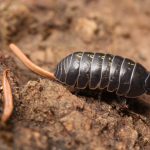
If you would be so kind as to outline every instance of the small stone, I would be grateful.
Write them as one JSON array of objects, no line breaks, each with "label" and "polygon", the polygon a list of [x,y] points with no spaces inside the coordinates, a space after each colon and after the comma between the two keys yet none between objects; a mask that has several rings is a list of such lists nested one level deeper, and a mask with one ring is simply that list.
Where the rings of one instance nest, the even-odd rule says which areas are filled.
[{"label": "small stone", "polygon": [[96,22],[92,20],[84,18],[79,18],[75,23],[75,30],[84,41],[88,42],[92,41],[93,38],[98,27],[97,26]]}]

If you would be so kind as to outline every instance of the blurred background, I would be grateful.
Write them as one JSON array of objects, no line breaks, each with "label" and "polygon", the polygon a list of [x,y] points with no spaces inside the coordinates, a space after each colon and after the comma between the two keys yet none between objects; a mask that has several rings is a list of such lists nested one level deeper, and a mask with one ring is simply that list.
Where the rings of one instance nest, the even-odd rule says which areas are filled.
[{"label": "blurred background", "polygon": [[[35,63],[45,69],[52,71],[54,71],[56,65],[62,58],[75,51],[85,51],[111,53],[115,55],[119,55],[130,58],[143,64],[146,68],[150,70],[150,0],[70,0],[0,0],[0,55],[11,57],[10,64],[13,64],[11,69],[14,73],[18,71],[18,84],[23,88],[20,92],[31,92],[34,88],[32,87],[38,87],[37,91],[41,91],[39,87],[34,81],[29,87],[29,80],[39,78],[26,69],[16,58],[11,52],[7,46],[12,42],[18,45],[29,58]],[[12,124],[10,128],[4,130],[2,136],[0,133],[0,145],[1,149],[11,149],[14,138],[16,149],[33,149],[34,146],[37,149],[49,149],[51,144],[57,149],[77,149],[89,149],[84,145],[88,144],[84,141],[74,140],[74,143],[70,142],[66,147],[62,138],[65,137],[66,134],[60,138],[58,143],[56,142],[55,133],[51,136],[46,134],[53,131],[46,126],[50,126],[47,122],[42,125],[43,120],[42,120],[35,115],[28,117],[27,112],[38,114],[39,111],[34,111],[28,110],[30,102],[26,103],[20,100],[16,101],[16,109],[12,120]],[[125,138],[123,138],[122,132],[115,135],[110,136],[109,140],[103,143],[101,139],[106,137],[102,135],[99,140],[101,141],[98,148],[94,143],[88,142],[90,149],[95,145],[94,149],[107,149],[111,148],[120,149],[139,149],[145,146],[144,144],[148,147],[145,143],[149,143],[150,134],[146,133],[146,132],[150,131],[149,127],[144,125],[134,130],[133,120],[130,118],[126,119],[130,121],[123,121],[130,123],[130,128],[125,128]],[[126,141],[125,145],[116,145],[110,140],[116,136],[122,136],[122,141]],[[81,136],[76,139],[86,139],[90,141],[89,137],[84,138],[84,129],[81,133],[80,128],[77,128],[74,133],[80,132]],[[51,103],[47,103],[43,106],[41,103],[31,107],[37,109],[41,105],[40,111],[43,111],[43,107],[44,107]],[[96,138],[98,130],[93,129],[89,135]],[[109,131],[108,123],[105,119],[105,126],[100,126],[106,130]],[[23,141],[24,138],[23,133],[27,136],[28,141]],[[22,94],[21,98],[26,97],[28,94]],[[127,136],[131,136],[131,139],[125,140]],[[13,66],[14,65],[18,68],[14,71]],[[58,123],[56,128],[60,130],[60,127]],[[59,94],[56,91],[53,91],[53,94]],[[89,105],[87,110],[94,106]],[[63,87],[57,87],[58,91]],[[46,82],[41,84],[45,87]],[[20,124],[19,129],[17,126],[18,122]],[[44,130],[40,131],[41,125]],[[32,98],[37,94],[34,94],[30,97]],[[55,89],[53,85],[50,89]],[[42,115],[46,115],[44,111]],[[15,125],[15,129],[11,127]],[[24,125],[24,129],[20,127]],[[5,137],[6,141],[1,137]],[[70,138],[67,134],[67,138],[70,139]],[[22,145],[27,145],[23,148]],[[83,121],[88,122],[82,118]],[[140,138],[139,134],[141,134],[141,140]],[[73,95],[72,99],[75,99]],[[29,98],[23,98],[28,100]],[[114,124],[119,121],[117,120]],[[29,121],[29,123],[24,123]],[[30,127],[30,122],[32,122]],[[68,96],[71,99],[70,95]]]},{"label": "blurred background", "polygon": [[38,64],[44,67],[49,63],[54,67],[63,57],[72,52],[82,50],[90,51],[107,52],[119,55],[130,57],[142,63],[149,68],[150,64],[150,33],[150,0],[121,0],[123,1],[117,0],[79,0],[39,0],[6,0],[4,1],[0,0],[0,49],[4,50],[11,41],[19,45],[30,58]]}]

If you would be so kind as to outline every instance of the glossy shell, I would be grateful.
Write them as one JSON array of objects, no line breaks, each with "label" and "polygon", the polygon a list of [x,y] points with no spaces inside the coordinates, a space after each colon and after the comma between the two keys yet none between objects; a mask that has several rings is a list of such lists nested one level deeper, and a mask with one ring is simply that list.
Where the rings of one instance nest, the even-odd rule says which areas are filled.
[{"label": "glossy shell", "polygon": [[132,97],[136,97],[141,95],[146,92],[145,91],[145,80],[148,78],[149,74],[147,70],[141,65],[127,58],[125,58],[118,56],[114,56],[110,54],[97,53],[83,52],[76,52],[64,58],[59,64],[58,64],[56,69],[55,76],[60,82],[78,89],[83,89],[88,88],[92,90],[99,89],[99,90],[104,89],[105,89],[110,92],[112,92],[116,91],[116,94],[120,96]]}]

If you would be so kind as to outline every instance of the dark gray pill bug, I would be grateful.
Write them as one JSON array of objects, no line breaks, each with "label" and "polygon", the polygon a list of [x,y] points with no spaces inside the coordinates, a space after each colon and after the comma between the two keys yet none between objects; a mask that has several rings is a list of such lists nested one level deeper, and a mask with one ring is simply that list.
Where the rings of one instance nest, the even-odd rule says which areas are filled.
[{"label": "dark gray pill bug", "polygon": [[75,88],[78,89],[84,89],[88,88],[91,90],[98,90],[107,89],[107,91],[112,92],[116,92],[117,96],[133,97],[137,97],[145,93],[150,95],[150,72],[147,71],[142,65],[131,60],[127,58],[125,58],[118,56],[114,56],[110,54],[97,53],[87,52],[75,52],[66,57],[58,64],[55,72],[55,76],[59,82]]}]

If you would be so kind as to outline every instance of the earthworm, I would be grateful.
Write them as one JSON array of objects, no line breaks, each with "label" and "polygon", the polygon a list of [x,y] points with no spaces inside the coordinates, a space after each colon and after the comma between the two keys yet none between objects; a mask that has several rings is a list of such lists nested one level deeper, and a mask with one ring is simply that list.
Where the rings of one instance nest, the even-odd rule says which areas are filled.
[{"label": "earthworm", "polygon": [[2,85],[3,87],[4,98],[3,103],[4,101],[4,107],[2,117],[1,119],[3,123],[4,121],[4,123],[8,121],[8,120],[12,114],[14,106],[13,103],[12,91],[11,88],[8,77],[9,69],[7,69],[3,71]]}]

